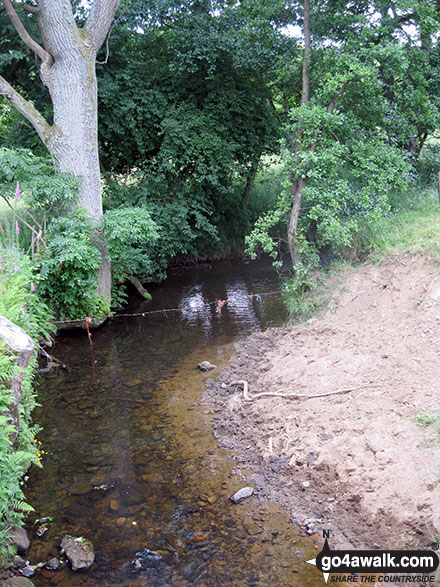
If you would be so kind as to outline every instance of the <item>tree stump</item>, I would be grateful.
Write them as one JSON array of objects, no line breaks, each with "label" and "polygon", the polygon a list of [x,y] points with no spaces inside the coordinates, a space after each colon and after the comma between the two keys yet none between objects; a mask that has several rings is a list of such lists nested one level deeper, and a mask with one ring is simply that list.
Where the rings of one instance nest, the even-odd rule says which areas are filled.
[{"label": "tree stump", "polygon": [[14,426],[14,431],[11,436],[10,441],[14,443],[18,435],[20,428],[20,405],[21,391],[25,369],[28,365],[34,349],[34,343],[30,336],[21,328],[3,316],[0,316],[0,338],[11,352],[16,355],[15,366],[19,368],[17,374],[13,376],[9,384],[11,392],[11,401],[9,405],[9,410],[11,419]]}]

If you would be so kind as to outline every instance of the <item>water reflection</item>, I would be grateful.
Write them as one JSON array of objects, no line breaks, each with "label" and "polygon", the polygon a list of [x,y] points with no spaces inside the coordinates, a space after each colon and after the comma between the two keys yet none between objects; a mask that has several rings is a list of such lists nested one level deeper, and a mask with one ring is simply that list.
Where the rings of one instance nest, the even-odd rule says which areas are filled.
[{"label": "water reflection", "polygon": [[213,308],[212,304],[205,299],[201,290],[203,285],[198,285],[190,288],[187,294],[185,291],[188,288],[184,288],[183,294],[179,304],[182,319],[187,321],[189,325],[194,326],[199,325],[202,329],[205,336],[208,336],[212,330],[212,322]]}]

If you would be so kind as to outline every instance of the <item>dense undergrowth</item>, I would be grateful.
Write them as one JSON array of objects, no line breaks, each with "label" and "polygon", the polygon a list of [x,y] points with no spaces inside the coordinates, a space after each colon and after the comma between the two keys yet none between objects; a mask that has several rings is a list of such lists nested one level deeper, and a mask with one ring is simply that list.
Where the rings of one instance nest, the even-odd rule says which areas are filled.
[{"label": "dense undergrowth", "polygon": [[[3,344],[0,350],[0,565],[4,563],[13,552],[13,548],[8,539],[8,530],[15,525],[21,525],[27,512],[33,508],[26,502],[21,485],[22,478],[31,464],[40,465],[40,453],[35,436],[37,429],[32,423],[31,415],[36,403],[36,397],[32,387],[32,383],[37,357],[35,352],[24,373],[20,405],[20,429],[15,442],[11,443],[10,436],[13,429],[9,415],[10,391],[9,387],[11,379],[18,371],[14,365],[15,357]],[[15,249],[0,248],[0,314],[24,329],[32,338],[37,349],[41,339],[48,339],[50,335],[50,320],[52,316],[48,307],[36,293],[35,288],[39,278],[33,269],[29,258]]]}]

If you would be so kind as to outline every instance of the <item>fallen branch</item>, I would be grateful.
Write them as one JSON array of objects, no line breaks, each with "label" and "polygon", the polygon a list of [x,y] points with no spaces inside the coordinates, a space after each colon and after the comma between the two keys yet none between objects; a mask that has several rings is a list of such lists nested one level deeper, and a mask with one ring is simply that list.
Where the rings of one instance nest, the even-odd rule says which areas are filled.
[{"label": "fallen branch", "polygon": [[248,382],[244,380],[237,380],[231,382],[227,387],[238,386],[243,387],[243,398],[247,401],[252,401],[261,397],[278,397],[294,399],[309,399],[347,393],[375,385],[371,382],[351,388],[344,389],[311,395],[291,393],[273,392],[263,392],[250,395]]},{"label": "fallen branch", "polygon": [[151,300],[152,298],[151,294],[145,289],[139,279],[134,276],[129,275],[128,274],[127,279],[131,282],[138,292],[144,299]]}]

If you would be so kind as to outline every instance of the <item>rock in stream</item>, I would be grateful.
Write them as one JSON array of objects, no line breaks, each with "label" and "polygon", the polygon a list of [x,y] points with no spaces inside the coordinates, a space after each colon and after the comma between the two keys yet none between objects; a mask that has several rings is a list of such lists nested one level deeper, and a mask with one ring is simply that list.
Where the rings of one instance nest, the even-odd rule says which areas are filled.
[{"label": "rock in stream", "polygon": [[236,504],[248,498],[253,494],[254,490],[252,487],[244,487],[238,491],[232,496],[229,499],[235,504]]},{"label": "rock in stream", "polygon": [[81,569],[89,568],[94,563],[94,551],[92,543],[84,537],[73,537],[69,535],[65,535],[62,540],[60,546],[62,555],[64,553],[72,566],[72,570],[75,571]]}]

